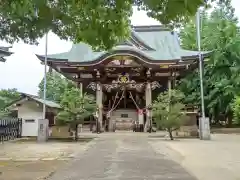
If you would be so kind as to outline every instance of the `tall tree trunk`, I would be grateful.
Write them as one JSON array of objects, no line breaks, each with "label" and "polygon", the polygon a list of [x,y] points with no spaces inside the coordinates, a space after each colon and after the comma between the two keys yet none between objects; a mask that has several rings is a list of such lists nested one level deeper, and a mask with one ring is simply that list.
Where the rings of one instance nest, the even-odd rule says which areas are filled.
[{"label": "tall tree trunk", "polygon": [[76,124],[75,131],[75,141],[78,141],[78,124]]},{"label": "tall tree trunk", "polygon": [[174,140],[172,132],[172,130],[173,129],[169,128],[167,130],[169,134],[170,139],[173,140]]}]

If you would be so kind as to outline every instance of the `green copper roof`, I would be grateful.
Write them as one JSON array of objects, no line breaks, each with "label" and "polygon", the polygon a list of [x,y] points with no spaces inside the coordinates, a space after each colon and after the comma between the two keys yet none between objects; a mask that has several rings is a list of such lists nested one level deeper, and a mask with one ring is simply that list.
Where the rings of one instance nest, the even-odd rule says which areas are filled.
[{"label": "green copper roof", "polygon": [[[8,105],[5,107],[7,108],[13,105],[14,104],[18,104],[16,103],[22,100],[27,97],[28,98],[33,100],[37,102],[37,103],[44,104],[44,100],[38,97],[39,96],[31,95],[26,93],[22,93],[21,91],[20,95],[21,93],[21,98],[17,100],[12,102]],[[45,100],[45,103],[47,107],[59,109],[61,108],[60,104],[57,103],[53,101],[47,100]]]},{"label": "green copper roof", "polygon": [[[80,63],[89,62],[100,59],[108,53],[134,53],[142,56],[147,59],[152,61],[165,60],[180,60],[184,58],[195,58],[199,53],[195,51],[183,50],[180,46],[180,44],[176,33],[172,32],[165,28],[161,26],[134,26],[130,37],[125,44],[123,43],[116,46],[111,50],[107,52],[105,51],[99,52],[93,51],[90,45],[84,44],[86,43],[73,44],[69,52],[62,53],[58,54],[49,55],[48,58],[52,60],[56,60],[60,61],[62,60],[66,60],[70,62],[78,62]],[[41,59],[45,56],[37,56]],[[209,52],[201,52],[205,54]]]},{"label": "green copper roof", "polygon": [[[60,108],[62,107],[57,103],[52,101],[46,100],[45,101],[46,106],[53,108],[61,109]],[[40,104],[44,104],[44,100],[40,98],[32,96],[31,98],[36,101],[40,103]]]}]

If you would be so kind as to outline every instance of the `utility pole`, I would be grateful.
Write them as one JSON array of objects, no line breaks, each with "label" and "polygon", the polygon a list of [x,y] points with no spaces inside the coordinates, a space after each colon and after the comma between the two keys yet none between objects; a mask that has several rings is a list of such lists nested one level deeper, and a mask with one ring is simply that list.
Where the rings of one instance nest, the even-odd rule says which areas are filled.
[{"label": "utility pole", "polygon": [[47,31],[45,38],[45,53],[44,68],[44,82],[43,97],[43,101],[44,99],[43,106],[43,112],[42,116],[44,116],[41,118],[45,119],[46,109],[46,93],[47,77],[47,64],[48,48],[48,33]]},{"label": "utility pole", "polygon": [[201,38],[200,23],[201,15],[200,8],[198,8],[196,15],[196,20],[197,38],[198,53],[199,59],[199,72],[201,97],[201,118],[199,118],[199,136],[201,140],[209,140],[211,139],[210,132],[210,125],[209,118],[206,118],[205,113],[204,96],[203,79],[203,60],[201,50]]}]

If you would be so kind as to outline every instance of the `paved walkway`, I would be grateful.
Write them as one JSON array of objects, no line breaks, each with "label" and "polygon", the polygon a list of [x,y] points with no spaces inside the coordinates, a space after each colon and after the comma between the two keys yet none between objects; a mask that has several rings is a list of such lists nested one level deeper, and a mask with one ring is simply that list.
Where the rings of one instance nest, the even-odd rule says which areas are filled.
[{"label": "paved walkway", "polygon": [[211,141],[203,141],[196,139],[182,139],[174,141],[164,141],[157,139],[153,139],[149,142],[157,152],[164,153],[170,158],[174,160],[180,164],[192,174],[193,174],[200,180],[240,180],[240,156],[239,152],[240,146],[240,135],[226,134],[214,134]]},{"label": "paved walkway", "polygon": [[148,143],[147,137],[133,133],[133,135],[124,135],[108,134],[100,136],[96,141],[96,143],[91,147],[83,154],[79,154],[79,157],[77,158],[67,166],[63,169],[60,169],[56,172],[51,175],[52,176],[47,179],[52,180],[165,180],[169,179],[174,180],[197,180],[186,172],[181,166],[174,162],[168,159],[163,155],[156,153]]}]

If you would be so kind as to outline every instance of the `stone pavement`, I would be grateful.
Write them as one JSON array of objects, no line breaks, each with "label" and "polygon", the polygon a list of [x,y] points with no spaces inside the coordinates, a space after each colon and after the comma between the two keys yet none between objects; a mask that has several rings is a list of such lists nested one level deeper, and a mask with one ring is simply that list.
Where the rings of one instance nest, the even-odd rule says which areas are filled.
[{"label": "stone pavement", "polygon": [[73,158],[81,151],[83,151],[87,148],[88,144],[89,143],[83,142],[76,143],[74,142],[49,142],[45,143],[27,142],[14,142],[12,143],[5,143],[0,145],[0,161],[28,161],[49,160],[65,160]]},{"label": "stone pavement", "polygon": [[118,133],[112,134],[105,133],[101,135],[96,139],[94,144],[83,153],[80,153],[78,157],[69,164],[63,168],[59,169],[48,177],[48,180],[165,180],[169,179],[174,180],[197,180],[188,173],[178,164],[173,161],[168,159],[163,155],[155,152],[152,147],[148,143],[148,139],[146,135],[141,135],[137,133],[123,134],[118,135]]},{"label": "stone pavement", "polygon": [[224,135],[222,134],[214,134],[211,141],[203,141],[196,139],[182,139],[174,141],[165,141],[158,139],[151,140],[150,143],[156,152],[163,153],[170,158],[174,160],[179,163],[192,174],[200,180],[240,180],[240,155],[239,151],[240,147],[240,135],[228,134]]}]

